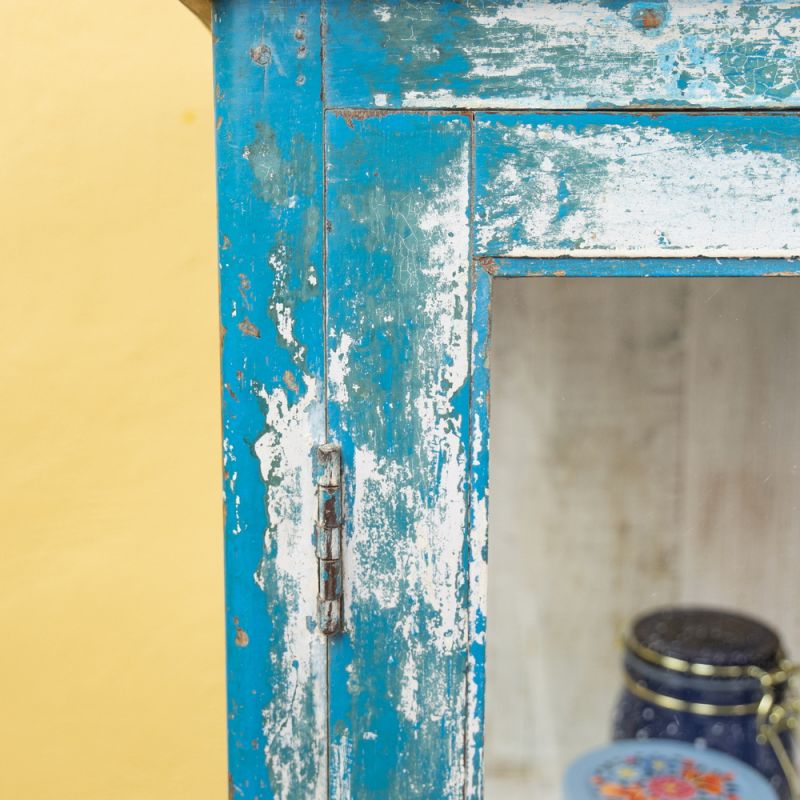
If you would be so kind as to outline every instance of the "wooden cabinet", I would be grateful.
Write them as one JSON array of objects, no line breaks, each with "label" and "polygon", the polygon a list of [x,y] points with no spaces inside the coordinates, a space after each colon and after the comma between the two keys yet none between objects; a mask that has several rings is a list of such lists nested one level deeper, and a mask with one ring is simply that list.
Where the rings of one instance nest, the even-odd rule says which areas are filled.
[{"label": "wooden cabinet", "polygon": [[[793,2],[663,2],[424,0],[387,2],[268,0],[224,0],[214,11],[224,437],[231,798],[314,798],[481,798],[483,794],[488,511],[489,339],[492,290],[498,281],[545,276],[675,276],[696,277],[794,275],[800,266],[800,128],[800,17]],[[341,507],[326,525],[317,487],[331,483],[317,450],[326,441],[341,448]],[[342,582],[320,580],[320,537],[341,524],[341,552],[334,553]],[[324,602],[342,604],[342,631],[327,636],[320,631],[320,593]]]}]

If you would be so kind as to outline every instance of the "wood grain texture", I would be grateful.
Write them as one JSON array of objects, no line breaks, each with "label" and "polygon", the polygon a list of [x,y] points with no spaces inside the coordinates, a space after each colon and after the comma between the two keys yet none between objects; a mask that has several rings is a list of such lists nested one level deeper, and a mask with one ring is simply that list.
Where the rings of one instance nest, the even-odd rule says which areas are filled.
[{"label": "wood grain texture", "polygon": [[620,685],[618,636],[630,615],[666,602],[705,602],[751,612],[778,626],[792,655],[800,651],[800,630],[793,568],[800,540],[797,523],[800,361],[800,283],[786,279],[630,281],[497,280],[493,281],[491,508],[487,690],[487,787],[489,800],[557,796],[562,767],[579,749],[603,743],[609,737],[610,711]]},{"label": "wood grain texture", "polygon": [[341,107],[440,108],[565,108],[675,106],[720,107],[784,107],[800,104],[800,16],[794,1],[756,2],[752,0],[678,0],[669,4],[666,0],[577,0],[567,3],[556,0],[463,0],[389,0],[380,3],[346,0],[329,3],[326,71],[330,104]]},{"label": "wood grain texture", "polygon": [[226,587],[230,795],[237,800],[323,798],[326,794],[326,644],[316,630],[317,565],[312,540],[315,511],[313,447],[325,439],[322,262],[322,125],[319,14],[314,5],[290,1],[261,3],[233,0],[217,7],[214,22],[216,77],[223,403]]},{"label": "wood grain texture", "polygon": [[800,558],[800,457],[800,284],[788,278],[765,281],[700,281],[692,284],[687,329],[686,389],[684,398],[685,480],[682,533],[682,598],[696,602],[733,604],[774,623],[784,635],[791,656],[800,657],[800,617],[795,566]]},{"label": "wood grain texture", "polygon": [[389,800],[411,797],[461,798],[463,793],[467,643],[466,549],[468,406],[469,160],[470,120],[464,116],[394,115],[362,119],[329,115],[328,198],[328,289],[329,415],[331,435],[341,443],[345,465],[346,545],[344,557],[345,635],[332,641],[330,654],[331,732],[331,796]]},{"label": "wood grain texture", "polygon": [[629,618],[644,606],[677,598],[680,581],[678,514],[684,318],[688,285],[682,280],[653,283],[608,280],[496,279],[493,286],[491,450],[490,457],[488,680],[486,738],[487,787],[490,800],[559,796],[563,768],[577,755],[608,740],[612,710],[619,684],[619,639]]},{"label": "wood grain texture", "polygon": [[655,116],[580,114],[576,115],[482,115],[477,124],[477,250],[480,254],[529,256],[584,255],[786,257],[800,253],[800,119],[779,115],[736,116],[667,114]]}]

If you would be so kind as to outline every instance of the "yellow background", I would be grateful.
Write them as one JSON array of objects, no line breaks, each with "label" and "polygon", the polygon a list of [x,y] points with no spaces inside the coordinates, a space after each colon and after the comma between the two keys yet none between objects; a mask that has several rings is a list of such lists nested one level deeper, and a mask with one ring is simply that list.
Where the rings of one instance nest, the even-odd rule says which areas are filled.
[{"label": "yellow background", "polygon": [[3,3],[3,42],[0,58],[3,113],[0,128],[0,217],[3,234],[0,302],[2,391],[2,556],[0,560],[0,797],[56,800],[201,799],[226,797],[222,558],[214,196],[211,45],[209,33],[175,0],[137,0],[133,2],[29,0]]}]

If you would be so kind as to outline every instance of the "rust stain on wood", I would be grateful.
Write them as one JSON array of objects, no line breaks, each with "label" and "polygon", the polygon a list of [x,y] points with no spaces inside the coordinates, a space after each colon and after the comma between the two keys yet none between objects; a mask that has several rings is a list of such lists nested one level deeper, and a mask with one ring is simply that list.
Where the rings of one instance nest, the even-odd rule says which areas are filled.
[{"label": "rust stain on wood", "polygon": [[[403,109],[391,108],[370,108],[357,107],[353,108],[334,108],[330,110],[332,114],[344,120],[349,127],[353,128],[353,122],[405,113]],[[414,112],[418,115],[430,117],[439,116],[460,116],[473,117],[473,111],[456,109],[450,110],[437,110],[421,109]]]},{"label": "rust stain on wood", "polygon": [[647,30],[652,30],[661,26],[664,20],[663,13],[654,8],[647,8],[642,11],[640,21],[643,28]]},{"label": "rust stain on wood", "polygon": [[246,318],[236,326],[244,335],[258,338],[261,336],[259,328]]},{"label": "rust stain on wood", "polygon": [[283,376],[283,380],[285,384],[290,390],[294,391],[298,391],[298,385],[294,376],[292,372],[286,369]]},{"label": "rust stain on wood", "polygon": [[272,58],[272,54],[270,49],[267,45],[262,43],[251,48],[250,53],[251,60],[256,64],[260,66],[265,67],[271,63]]},{"label": "rust stain on wood", "polygon": [[366,119],[383,116],[386,112],[380,109],[353,108],[349,109],[335,109],[333,113],[344,120],[349,127],[353,128],[353,121],[362,121]]},{"label": "rust stain on wood", "polygon": [[479,257],[477,260],[478,264],[489,274],[493,276],[497,274],[499,267],[494,258],[490,257]]},{"label": "rust stain on wood", "polygon": [[247,633],[241,628],[237,627],[235,635],[235,646],[244,648],[248,646],[249,642],[249,637]]}]

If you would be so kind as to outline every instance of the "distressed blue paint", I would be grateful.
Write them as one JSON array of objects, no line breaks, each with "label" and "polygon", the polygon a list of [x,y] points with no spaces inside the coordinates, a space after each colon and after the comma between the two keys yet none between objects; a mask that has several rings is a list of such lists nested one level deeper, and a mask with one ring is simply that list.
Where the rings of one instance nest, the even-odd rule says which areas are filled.
[{"label": "distressed blue paint", "polygon": [[[319,4],[285,0],[227,0],[215,14],[226,526],[226,583],[231,795],[237,798],[318,798],[482,798],[483,784],[489,405],[488,357],[492,276],[726,276],[799,274],[800,262],[783,259],[486,258],[470,272],[469,252],[449,243],[468,236],[469,205],[459,193],[468,172],[469,119],[460,115],[329,115],[328,331],[323,323],[323,114]],[[783,106],[799,101],[794,43],[778,29],[792,30],[800,14],[791,3],[722,2],[701,6],[695,26],[680,20],[677,5],[612,0],[561,2],[391,0],[383,6],[360,2],[328,3],[327,106],[466,106],[503,108],[534,102],[541,107],[666,105]],[[542,165],[501,134],[518,126],[547,124],[566,132],[666,130],[698,141],[724,142],[729,153],[795,155],[800,140],[798,119],[784,116],[480,115],[477,140],[478,254],[503,256],[519,243],[580,250],[592,245],[558,228],[587,208],[586,200],[625,159],[561,163],[554,191],[553,237],[532,243],[521,223],[502,239],[479,237],[498,212],[496,198],[485,191],[488,179],[506,164],[520,166],[522,199],[513,212],[539,199],[526,188],[525,179]],[[311,444],[324,439],[325,357],[329,359],[330,437],[342,443],[346,473],[345,634],[330,643],[330,708],[326,704],[326,645],[310,612],[317,576],[307,495],[313,485]],[[545,9],[555,20],[583,10],[591,17],[574,41],[551,52],[543,48],[554,27],[502,20],[499,11]],[[796,184],[773,175],[775,190],[794,196]],[[663,6],[662,22],[653,29],[645,10]],[[331,773],[326,773],[326,712],[330,723]],[[666,224],[656,240],[660,249],[671,247]],[[783,231],[797,229],[797,202],[792,216]],[[733,23],[720,13],[736,7]],[[427,525],[436,536],[419,537]]]},{"label": "distressed blue paint", "polygon": [[[226,588],[230,796],[238,800],[303,799],[320,796],[317,787],[324,789],[325,759],[324,718],[325,641],[314,631],[314,620],[296,617],[308,584],[314,589],[315,564],[311,539],[313,517],[306,518],[299,485],[302,469],[287,464],[280,437],[299,429],[323,439],[322,254],[322,128],[319,11],[313,3],[230,1],[217,4],[214,16],[220,256],[220,305],[222,340]],[[287,532],[308,541],[308,554],[284,552]],[[290,455],[311,464],[311,452]],[[294,572],[278,565],[295,559]],[[287,498],[282,508],[269,499]]]},{"label": "distressed blue paint", "polygon": [[576,258],[548,259],[510,258],[491,259],[491,268],[495,276],[503,278],[536,277],[567,277],[574,278],[619,277],[737,277],[793,276],[800,274],[800,259],[727,259],[693,258],[622,259],[608,258],[584,259]]},{"label": "distressed blue paint", "polygon": [[469,673],[468,677],[467,778],[467,799],[482,800],[484,785],[484,736],[486,669],[486,647],[487,621],[486,616],[488,551],[489,455],[489,407],[490,385],[489,364],[491,283],[491,275],[476,263],[473,267],[472,306],[470,441],[471,465],[470,478],[469,553],[470,593],[469,603],[470,615]]},{"label": "distressed blue paint", "polygon": [[468,419],[468,187],[470,124],[465,116],[395,115],[359,119],[328,116],[328,278],[329,418],[332,437],[341,443],[347,470],[345,488],[347,517],[345,571],[346,634],[330,643],[331,796],[344,799],[461,798],[463,793],[467,647],[466,510]]},{"label": "distressed blue paint", "polygon": [[800,129],[800,119],[794,114],[783,112],[748,114],[711,114],[660,112],[644,113],[608,112],[579,112],[536,114],[523,112],[480,115],[479,119],[487,131],[495,124],[504,124],[510,126],[521,123],[559,125],[570,131],[580,132],[603,125],[635,126],[641,128],[665,128],[674,133],[688,133],[695,136],[701,136],[705,133],[724,138],[743,149],[770,152],[780,152],[784,137],[796,137]]},{"label": "distressed blue paint", "polygon": [[800,254],[800,118],[786,114],[733,115],[669,113],[640,114],[588,112],[539,114],[477,114],[476,153],[476,234],[478,254],[490,255],[562,254],[583,251],[645,251],[645,255],[681,251],[688,255]]},{"label": "distressed blue paint", "polygon": [[730,107],[740,106],[781,107],[800,103],[800,72],[796,42],[799,31],[796,3],[732,0],[687,4],[634,0],[499,0],[489,3],[479,0],[390,0],[380,3],[344,0],[330,4],[327,70],[330,103],[337,107],[560,108],[663,106]]}]

